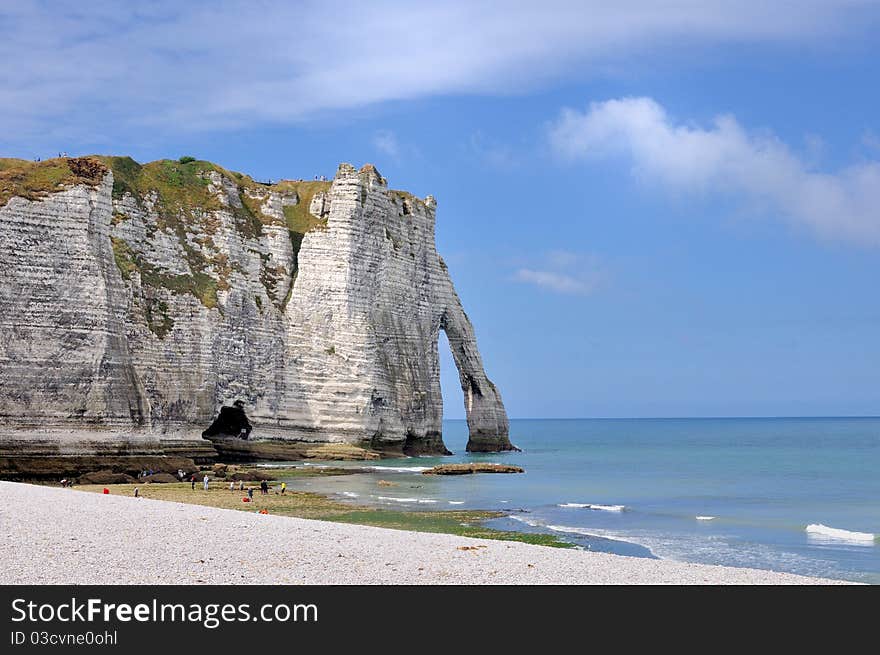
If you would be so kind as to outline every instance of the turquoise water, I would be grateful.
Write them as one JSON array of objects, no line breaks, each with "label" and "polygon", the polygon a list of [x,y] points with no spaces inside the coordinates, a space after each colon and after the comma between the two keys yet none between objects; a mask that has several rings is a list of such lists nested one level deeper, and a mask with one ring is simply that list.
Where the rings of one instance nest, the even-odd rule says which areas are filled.
[{"label": "turquoise water", "polygon": [[[552,532],[585,548],[631,555],[768,569],[880,584],[880,449],[880,418],[783,418],[775,419],[640,419],[512,420],[510,439],[524,450],[520,453],[469,455],[464,452],[468,432],[464,421],[444,421],[444,439],[456,456],[443,458],[407,458],[374,462],[370,473],[293,482],[296,487],[337,495],[355,502],[410,509],[472,508],[510,510],[509,516],[490,523],[496,527]],[[475,460],[510,463],[527,469],[524,475],[422,476],[420,470],[433,464]],[[821,527],[807,530],[810,523],[845,532],[834,532]],[[390,481],[394,486],[377,486],[378,479]]]}]

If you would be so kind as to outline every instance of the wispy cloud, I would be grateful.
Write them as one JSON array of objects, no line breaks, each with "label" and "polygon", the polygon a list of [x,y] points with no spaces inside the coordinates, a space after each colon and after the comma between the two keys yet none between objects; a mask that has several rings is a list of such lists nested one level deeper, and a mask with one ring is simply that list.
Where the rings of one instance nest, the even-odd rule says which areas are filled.
[{"label": "wispy cloud", "polygon": [[401,153],[401,146],[395,134],[389,130],[380,130],[375,133],[372,140],[374,146],[380,153],[395,159],[399,158]]},{"label": "wispy cloud", "polygon": [[103,133],[159,133],[305,120],[319,112],[352,108],[385,101],[454,94],[514,93],[571,73],[587,75],[610,62],[659,50],[672,43],[679,48],[737,42],[792,45],[871,35],[879,12],[870,0],[802,0],[793,11],[789,2],[688,0],[662,5],[650,0],[626,0],[619,2],[511,1],[499,13],[497,2],[453,0],[441,4],[403,1],[256,3],[241,0],[135,3],[95,0],[85,9],[82,1],[60,0],[52,3],[10,2],[0,4],[0,60],[16,64],[5,66],[0,91],[0,144],[25,143],[42,138],[88,139]]},{"label": "wispy cloud", "polygon": [[581,280],[567,274],[522,268],[517,271],[515,277],[519,281],[529,283],[556,292],[565,294],[584,295],[591,293],[595,289],[595,284],[589,281]]},{"label": "wispy cloud", "polygon": [[634,173],[644,181],[684,192],[734,194],[820,236],[874,246],[880,245],[880,162],[862,161],[833,172],[821,172],[772,134],[749,132],[731,115],[718,116],[708,128],[674,121],[659,104],[650,98],[623,98],[592,104],[585,111],[565,110],[551,128],[550,141],[555,150],[568,159],[589,159],[622,157],[632,163]]},{"label": "wispy cloud", "polygon": [[594,292],[604,280],[605,275],[599,264],[598,258],[593,255],[585,256],[566,251],[558,250],[545,254],[535,266],[518,268],[512,277],[516,281],[533,285],[552,292],[571,295],[588,295]]}]

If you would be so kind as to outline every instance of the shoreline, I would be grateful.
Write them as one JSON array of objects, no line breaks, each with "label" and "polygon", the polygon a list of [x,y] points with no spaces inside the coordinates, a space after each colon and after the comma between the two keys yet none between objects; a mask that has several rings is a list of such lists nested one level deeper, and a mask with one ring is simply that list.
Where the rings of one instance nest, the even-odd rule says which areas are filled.
[{"label": "shoreline", "polygon": [[548,584],[848,584],[844,581],[815,578],[770,571],[641,558],[433,532],[421,532],[243,511],[170,501],[0,481],[0,517],[7,528],[0,537],[8,557],[0,579],[5,584]]},{"label": "shoreline", "polygon": [[[278,480],[266,481],[271,484],[269,495],[260,495],[258,482],[246,482],[245,486],[254,487],[254,496],[246,503],[242,501],[247,492],[239,491],[237,481],[234,492],[228,489],[228,482],[221,479],[211,479],[209,491],[204,491],[201,482],[196,482],[194,490],[190,483],[136,484],[93,484],[77,485],[73,490],[99,494],[106,487],[112,496],[133,497],[134,488],[139,487],[141,498],[253,513],[264,510],[272,515],[429,533],[439,533],[470,537],[520,542],[559,548],[575,548],[576,545],[553,534],[512,530],[501,530],[484,526],[484,521],[505,517],[509,513],[498,510],[410,510],[399,508],[388,509],[365,503],[339,500],[327,494],[301,490],[288,489],[285,494],[277,493]],[[280,469],[287,472],[285,477],[307,477],[350,474],[342,469]]]}]

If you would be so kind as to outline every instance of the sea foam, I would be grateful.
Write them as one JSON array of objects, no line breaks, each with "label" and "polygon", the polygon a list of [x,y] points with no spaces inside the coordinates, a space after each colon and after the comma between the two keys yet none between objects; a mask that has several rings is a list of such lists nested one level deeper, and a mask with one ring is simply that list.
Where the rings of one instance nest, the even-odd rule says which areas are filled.
[{"label": "sea foam", "polygon": [[512,514],[506,517],[512,519],[533,527],[545,527],[545,525],[539,521],[534,520],[525,518],[521,516]]},{"label": "sea foam", "polygon": [[419,473],[428,470],[429,467],[421,466],[404,467],[382,466],[374,466],[365,467],[374,471],[383,472],[408,473]]},{"label": "sea foam", "polygon": [[430,504],[435,503],[438,501],[430,499],[408,498],[377,496],[377,499],[381,500],[397,502],[402,503],[411,503]]},{"label": "sea foam", "polygon": [[557,505],[559,508],[577,508],[595,510],[600,511],[621,512],[625,511],[627,509],[625,505],[606,505],[582,503],[562,503]]},{"label": "sea foam", "polygon": [[820,524],[808,524],[805,530],[811,537],[839,541],[843,541],[865,545],[874,545],[875,541],[875,535],[871,533],[851,531],[843,529],[834,528]]},{"label": "sea foam", "polygon": [[547,528],[555,532],[570,533],[585,536],[602,538],[602,535],[596,531],[578,527],[559,525],[546,525]]}]

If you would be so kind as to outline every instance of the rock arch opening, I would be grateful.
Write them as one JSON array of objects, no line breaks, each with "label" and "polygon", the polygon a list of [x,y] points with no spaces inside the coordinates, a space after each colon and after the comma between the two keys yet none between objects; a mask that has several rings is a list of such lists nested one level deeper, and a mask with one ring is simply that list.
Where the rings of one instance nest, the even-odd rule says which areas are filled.
[{"label": "rock arch opening", "polygon": [[467,452],[493,452],[518,449],[509,442],[509,424],[504,407],[496,387],[486,376],[481,357],[477,348],[473,326],[461,307],[455,295],[456,302],[443,313],[440,320],[440,328],[445,335],[458,375],[468,428],[468,438],[466,448]]},{"label": "rock arch opening", "polygon": [[440,329],[438,339],[438,348],[440,372],[440,386],[442,401],[442,409],[441,422],[444,443],[454,452],[463,451],[466,447],[468,436],[468,430],[466,422],[466,403],[460,382],[460,378],[445,331]]}]

